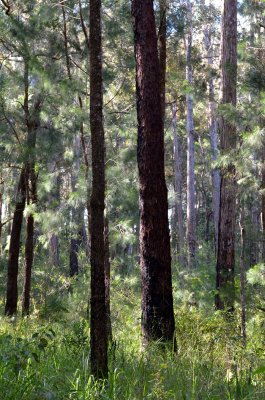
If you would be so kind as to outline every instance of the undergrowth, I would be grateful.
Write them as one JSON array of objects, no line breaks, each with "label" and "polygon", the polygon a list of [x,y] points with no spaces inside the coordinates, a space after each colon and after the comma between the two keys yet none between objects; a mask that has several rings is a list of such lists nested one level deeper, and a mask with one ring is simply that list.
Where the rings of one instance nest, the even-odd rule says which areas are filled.
[{"label": "undergrowth", "polygon": [[141,346],[140,315],[140,294],[138,278],[116,275],[112,283],[112,319],[114,342],[109,351],[109,378],[107,382],[96,383],[90,375],[89,323],[87,321],[87,300],[84,294],[88,281],[80,279],[73,283],[71,291],[66,292],[55,301],[53,292],[51,299],[47,298],[44,306],[36,305],[31,317],[24,319],[1,319],[0,338],[0,400],[91,400],[95,399],[132,400],[208,400],[232,400],[247,399],[265,400],[265,355],[264,316],[249,318],[247,347],[243,346],[237,314],[233,321],[227,321],[222,314],[207,308],[183,302],[176,305],[176,334],[178,346],[178,354],[172,353],[170,348],[162,350],[159,341],[144,349]]}]

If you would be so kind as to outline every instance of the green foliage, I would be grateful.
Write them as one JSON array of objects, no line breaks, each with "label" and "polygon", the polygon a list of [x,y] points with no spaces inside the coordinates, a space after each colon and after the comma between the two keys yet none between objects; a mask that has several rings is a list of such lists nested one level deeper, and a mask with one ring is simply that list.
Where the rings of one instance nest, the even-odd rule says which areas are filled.
[{"label": "green foliage", "polygon": [[[113,331],[115,341],[110,349],[109,366],[109,379],[105,383],[94,382],[90,374],[89,351],[89,324],[76,309],[76,305],[82,297],[82,285],[87,286],[88,282],[79,280],[73,290],[73,294],[62,296],[69,312],[65,312],[65,319],[57,322],[42,322],[35,316],[21,320],[1,320],[0,337],[0,377],[1,397],[6,400],[16,400],[19,393],[20,398],[29,400],[50,399],[88,400],[92,399],[123,400],[153,399],[157,400],[210,399],[221,400],[225,398],[237,400],[250,399],[263,400],[265,392],[264,378],[264,364],[262,360],[265,345],[259,330],[259,338],[254,336],[256,328],[248,324],[248,337],[247,348],[243,347],[238,328],[237,316],[232,323],[221,314],[202,306],[198,308],[179,303],[176,315],[177,326],[176,335],[178,346],[178,354],[173,354],[170,349],[161,351],[159,342],[151,345],[143,351],[140,346],[141,331],[140,327],[139,280],[136,271],[125,278],[113,273],[112,280],[112,309]],[[258,342],[253,347],[253,338]]]}]

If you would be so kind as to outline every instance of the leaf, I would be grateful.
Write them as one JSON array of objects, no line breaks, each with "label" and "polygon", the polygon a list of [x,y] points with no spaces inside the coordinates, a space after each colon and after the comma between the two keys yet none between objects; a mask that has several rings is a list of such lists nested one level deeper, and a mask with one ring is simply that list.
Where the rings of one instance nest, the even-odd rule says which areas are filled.
[{"label": "leaf", "polygon": [[253,374],[253,375],[260,374],[265,374],[265,365],[261,366],[254,371]]}]

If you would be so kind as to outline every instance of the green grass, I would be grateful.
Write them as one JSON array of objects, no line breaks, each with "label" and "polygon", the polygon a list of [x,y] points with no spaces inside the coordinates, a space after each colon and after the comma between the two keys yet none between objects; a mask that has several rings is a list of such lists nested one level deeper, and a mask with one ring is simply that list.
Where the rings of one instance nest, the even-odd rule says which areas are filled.
[{"label": "green grass", "polygon": [[220,314],[205,308],[193,308],[181,302],[176,309],[176,315],[178,354],[172,354],[170,349],[162,350],[159,343],[154,343],[144,350],[141,346],[140,315],[140,296],[139,283],[135,277],[127,277],[115,276],[112,287],[112,319],[115,342],[109,353],[109,380],[101,384],[95,383],[90,375],[89,325],[85,318],[86,312],[86,299],[83,293],[87,283],[80,278],[70,296],[66,291],[60,301],[48,300],[45,306],[39,313],[37,305],[32,316],[24,320],[19,318],[13,321],[2,318],[0,332],[0,400],[91,400],[95,399],[132,400],[208,400],[232,400],[247,399],[265,400],[265,373],[263,368],[265,355],[264,318],[249,323],[247,348],[243,348],[236,316],[234,322],[229,322]]}]

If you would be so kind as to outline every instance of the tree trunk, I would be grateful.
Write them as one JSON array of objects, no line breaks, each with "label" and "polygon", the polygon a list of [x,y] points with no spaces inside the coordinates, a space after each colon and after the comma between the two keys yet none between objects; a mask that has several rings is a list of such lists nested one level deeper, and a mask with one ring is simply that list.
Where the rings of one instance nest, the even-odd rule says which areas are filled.
[{"label": "tree trunk", "polygon": [[[28,205],[33,206],[37,204],[37,177],[35,171],[35,158],[36,136],[40,123],[39,114],[41,101],[39,97],[35,101],[31,115],[29,114],[28,107],[25,107],[25,114],[28,133],[27,142],[28,161],[26,165],[26,181],[27,201]],[[27,225],[26,232],[25,255],[25,260],[24,283],[22,298],[22,315],[29,315],[30,305],[30,300],[31,278],[34,255],[34,216],[32,212],[30,212],[26,219]]]},{"label": "tree trunk", "polygon": [[[188,263],[189,268],[192,269],[196,266],[196,222],[195,199],[195,159],[194,136],[193,105],[192,95],[188,93],[186,97],[187,111],[187,231]],[[187,13],[188,31],[186,39],[186,78],[189,85],[191,86],[193,82],[191,55],[192,47],[192,5],[190,0],[187,0]]]},{"label": "tree trunk", "polygon": [[[29,315],[30,305],[30,300],[31,278],[32,270],[34,255],[34,216],[32,212],[27,216],[26,223],[26,232],[25,255],[25,262],[24,281],[24,285],[22,299],[22,315]],[[34,161],[28,164],[27,175],[27,190],[28,204],[32,206],[37,203],[37,191],[36,184],[35,165]],[[36,142],[36,132],[32,134],[35,135],[35,140]],[[35,148],[35,142],[34,146]]]},{"label": "tree trunk", "polygon": [[90,338],[91,342],[91,372],[96,379],[107,378],[108,374],[108,358],[107,351],[108,347],[107,324],[106,306],[105,297],[106,293],[105,282],[105,265],[104,224],[105,192],[105,150],[103,120],[103,98],[102,75],[102,45],[101,22],[101,0],[91,0],[90,3],[90,120],[92,151],[92,177],[91,214],[91,334]]},{"label": "tree trunk", "polygon": [[11,316],[17,313],[18,290],[17,285],[18,271],[18,267],[20,248],[20,240],[23,218],[23,213],[25,208],[26,198],[26,171],[24,166],[21,171],[18,187],[16,198],[16,203],[11,232],[8,261],[7,282],[6,302],[5,307],[5,314]]},{"label": "tree trunk", "polygon": [[[233,311],[234,305],[235,290],[234,285],[235,249],[236,183],[236,174],[235,167],[232,161],[233,153],[236,149],[236,126],[234,122],[228,120],[225,116],[220,116],[221,149],[222,155],[229,155],[231,159],[229,165],[221,170],[220,208],[218,242],[217,262],[216,273],[217,271],[216,284],[217,293],[215,301],[216,308],[223,310]],[[221,103],[224,106],[236,106],[237,94],[237,0],[224,0],[224,6],[222,24],[221,66],[221,92],[222,96]]]},{"label": "tree trunk", "polygon": [[159,56],[160,78],[160,90],[161,104],[163,124],[164,124],[165,114],[165,103],[166,81],[166,67],[167,51],[166,44],[167,22],[167,0],[159,0],[159,4],[160,22],[158,33],[158,46]]},{"label": "tree trunk", "polygon": [[[209,100],[210,127],[210,135],[211,153],[211,157],[212,163],[216,162],[218,155],[218,136],[217,129],[216,110],[215,95],[214,82],[212,73],[213,63],[213,49],[211,37],[212,33],[211,30],[211,26],[207,26],[204,31],[204,36],[205,48],[207,53],[208,73]],[[216,252],[217,252],[218,236],[219,215],[220,203],[220,170],[213,166],[212,171],[212,206],[214,223],[215,245]]]},{"label": "tree trunk", "polygon": [[239,221],[240,229],[241,246],[240,261],[240,293],[241,315],[241,335],[243,340],[243,344],[245,347],[246,343],[246,282],[245,261],[245,235],[244,218],[245,220],[244,211],[244,205],[243,203],[240,215],[240,223]]},{"label": "tree trunk", "polygon": [[108,341],[111,342],[112,340],[112,332],[111,319],[110,298],[110,264],[109,243],[109,225],[108,220],[105,216],[104,223],[104,231],[105,253],[105,281],[106,293],[105,297],[106,307],[107,325],[107,329]]},{"label": "tree trunk", "polygon": [[183,267],[185,266],[184,247],[184,233],[183,220],[182,197],[182,185],[181,166],[179,152],[179,144],[177,130],[177,108],[175,104],[172,107],[172,121],[173,125],[174,145],[174,157],[175,167],[174,171],[175,177],[174,187],[175,191],[175,205],[177,217],[177,221],[178,231],[177,239],[178,257],[180,265]]},{"label": "tree trunk", "polygon": [[170,244],[168,220],[168,213],[167,190],[164,169],[164,146],[163,123],[159,82],[159,65],[155,21],[152,0],[132,0],[132,10],[135,46],[138,131],[138,147],[137,152],[140,188],[140,259],[142,278],[142,329],[145,342],[160,339],[173,342],[175,326],[173,307]]},{"label": "tree trunk", "polygon": [[263,140],[262,143],[262,159],[261,178],[261,222],[262,228],[261,226],[262,232],[262,262],[265,263],[265,140]]}]

